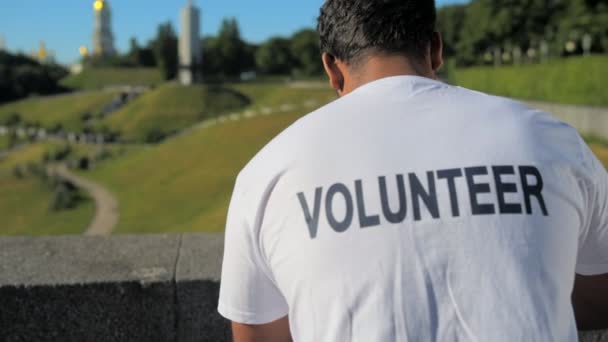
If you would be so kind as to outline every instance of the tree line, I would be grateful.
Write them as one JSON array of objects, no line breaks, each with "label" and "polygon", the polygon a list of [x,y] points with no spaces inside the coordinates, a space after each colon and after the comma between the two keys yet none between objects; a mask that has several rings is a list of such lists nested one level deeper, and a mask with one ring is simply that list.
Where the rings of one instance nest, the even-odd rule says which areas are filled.
[{"label": "tree line", "polygon": [[446,55],[455,59],[458,65],[468,65],[489,63],[494,52],[498,51],[503,54],[515,51],[521,52],[524,58],[538,59],[542,52],[550,57],[559,57],[582,54],[586,45],[592,53],[608,53],[608,2],[604,0],[473,0],[467,4],[445,6],[438,10],[438,26],[444,37]]},{"label": "tree line", "polygon": [[[203,73],[207,79],[236,79],[246,72],[253,72],[266,75],[290,75],[302,77],[319,75],[323,71],[320,59],[319,39],[316,30],[310,29],[303,29],[288,37],[273,37],[259,44],[253,44],[245,41],[242,37],[238,22],[233,18],[223,19],[220,30],[216,36],[206,36],[201,39],[201,43],[203,58]],[[91,66],[143,67],[159,67],[165,80],[175,79],[179,67],[178,54],[178,37],[170,22],[159,24],[156,36],[144,46],[140,46],[136,39],[132,37],[129,51],[125,54],[109,58],[88,57],[84,63]]]},{"label": "tree line", "polygon": [[[444,6],[438,9],[438,29],[443,33],[445,44],[445,55],[461,66],[492,63],[497,55],[507,58],[506,62],[514,62],[514,56],[521,55],[521,60],[538,61],[545,57],[558,57],[581,54],[587,47],[590,53],[608,53],[608,0],[473,0],[466,4]],[[235,18],[226,18],[223,22],[217,35],[202,37],[203,73],[207,79],[236,79],[244,72],[254,72],[258,74],[271,75],[313,76],[322,74],[318,34],[315,29],[303,29],[288,37],[272,37],[259,44],[248,43],[242,38],[238,23]],[[91,64],[110,64],[116,66],[159,66],[165,79],[176,78],[178,67],[178,37],[170,23],[162,23],[158,28],[156,37],[142,47],[132,38],[129,53],[107,60],[100,60]]]},{"label": "tree line", "polygon": [[32,58],[22,55],[14,55],[4,51],[0,51],[0,103],[6,102],[22,98],[32,94],[46,95],[61,92],[66,90],[59,85],[59,80],[67,75],[68,71],[64,68],[55,64],[42,64]]}]

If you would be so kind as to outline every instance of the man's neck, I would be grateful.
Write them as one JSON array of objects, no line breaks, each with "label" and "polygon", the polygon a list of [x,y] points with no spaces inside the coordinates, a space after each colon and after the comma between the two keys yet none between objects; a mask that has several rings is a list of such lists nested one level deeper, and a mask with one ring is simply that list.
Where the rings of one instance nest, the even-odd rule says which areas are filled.
[{"label": "man's neck", "polygon": [[426,66],[419,62],[415,63],[406,57],[402,56],[391,56],[383,55],[381,56],[373,56],[368,59],[365,64],[359,67],[351,72],[345,83],[345,90],[344,95],[349,93],[366,84],[384,78],[396,76],[418,76],[436,79],[436,74],[431,68]]}]

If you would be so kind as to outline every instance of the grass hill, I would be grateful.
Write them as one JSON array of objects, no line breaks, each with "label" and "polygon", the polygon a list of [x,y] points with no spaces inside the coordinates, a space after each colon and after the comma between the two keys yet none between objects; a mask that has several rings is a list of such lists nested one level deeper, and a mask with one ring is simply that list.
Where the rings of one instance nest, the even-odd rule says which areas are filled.
[{"label": "grass hill", "polygon": [[331,91],[328,84],[315,82],[316,83],[304,84],[301,86],[296,86],[278,83],[246,83],[230,85],[230,86],[253,100],[252,105],[249,109],[276,108],[285,105],[307,105],[311,108],[321,107],[320,106],[337,98],[335,92]]},{"label": "grass hill", "polygon": [[114,160],[85,175],[106,186],[117,196],[121,206],[121,217],[117,233],[131,233],[217,231],[223,230],[229,200],[237,173],[268,141],[308,111],[302,104],[313,100],[320,105],[336,97],[328,89],[297,89],[276,85],[265,85],[258,89],[253,85],[238,87],[254,100],[250,108],[271,108],[282,103],[281,98],[293,105],[293,109],[284,113],[226,122],[202,129],[195,130],[190,133],[167,141],[157,146],[132,150],[122,157]]},{"label": "grass hill", "polygon": [[4,150],[10,147],[10,141],[8,135],[3,135],[1,136],[0,137],[0,151]]},{"label": "grass hill", "polygon": [[197,85],[184,87],[173,84],[166,84],[144,94],[107,118],[101,124],[121,133],[122,140],[131,141],[145,141],[154,142],[154,138],[160,138],[190,126],[199,121],[230,111],[241,109],[249,103],[249,99],[236,91],[222,87]]},{"label": "grass hill", "polygon": [[0,194],[0,213],[2,213],[2,224],[0,230],[1,235],[31,235],[82,234],[93,216],[95,210],[93,201],[86,200],[73,210],[63,211],[52,211],[50,208],[54,194],[51,187],[35,176],[26,174],[23,178],[17,178],[13,171],[15,166],[19,165],[24,166],[30,163],[41,161],[45,153],[58,147],[54,142],[29,145],[3,159],[0,159]]},{"label": "grass hill", "polygon": [[61,85],[72,89],[85,90],[101,89],[102,88],[112,86],[153,86],[161,84],[163,81],[159,69],[155,68],[85,68],[81,73],[71,75],[60,81]]},{"label": "grass hill", "polygon": [[[138,137],[149,128],[164,127],[169,131],[191,125],[199,120],[230,108],[231,104],[223,104],[222,97],[229,103],[236,97],[245,102],[239,104],[240,111],[258,114],[247,119],[218,121],[213,125],[194,129],[185,134],[169,139],[158,145],[117,147],[122,152],[103,162],[95,169],[82,175],[104,185],[118,198],[120,205],[120,221],[116,233],[136,233],[222,231],[236,174],[258,150],[281,131],[303,115],[336,97],[327,87],[295,87],[283,84],[239,84],[213,89],[201,86],[183,88],[170,85],[164,85],[142,96],[121,111],[110,116],[108,123],[124,129],[133,137]],[[47,150],[57,148],[57,144],[34,144],[0,161],[0,190],[4,194],[0,199],[0,213],[7,213],[1,233],[5,235],[25,234],[38,235],[66,233],[81,233],[92,217],[94,209],[93,202],[86,202],[73,211],[53,212],[48,209],[54,193],[44,184],[32,176],[17,180],[12,173],[14,166],[40,160]],[[605,142],[594,140],[590,142],[597,155],[608,165],[608,146]],[[80,146],[75,149],[77,154],[87,154],[90,147]],[[221,93],[211,101],[212,92]],[[246,101],[251,101],[249,105],[243,107]],[[259,115],[266,112],[274,115]]]},{"label": "grass hill", "polygon": [[15,102],[10,103],[0,106],[0,122],[4,122],[11,114],[15,113],[19,114],[22,120],[31,123],[38,123],[45,127],[50,128],[58,124],[69,130],[77,130],[82,128],[82,115],[86,113],[97,114],[105,106],[113,100],[118,93],[111,91],[94,91],[42,97],[34,97]]},{"label": "grass hill", "polygon": [[[85,175],[106,186],[117,196],[121,205],[121,219],[116,233],[133,233],[221,231],[224,227],[229,200],[237,173],[255,153],[273,137],[308,111],[301,105],[313,100],[320,105],[336,97],[330,90],[318,88],[297,89],[281,85],[260,85],[246,84],[233,86],[254,100],[247,110],[275,107],[288,103],[294,104],[296,108],[284,113],[226,122],[192,131],[188,134],[169,140],[158,146],[137,148]],[[592,147],[608,166],[608,148],[604,145],[597,143]]]},{"label": "grass hill", "polygon": [[608,56],[599,56],[577,57],[556,60],[552,60],[545,64],[495,67],[476,67],[464,69],[450,68],[448,72],[448,77],[452,83],[469,88],[493,94],[521,99],[538,100],[561,103],[602,106],[608,106],[608,92],[604,83],[608,78]]}]

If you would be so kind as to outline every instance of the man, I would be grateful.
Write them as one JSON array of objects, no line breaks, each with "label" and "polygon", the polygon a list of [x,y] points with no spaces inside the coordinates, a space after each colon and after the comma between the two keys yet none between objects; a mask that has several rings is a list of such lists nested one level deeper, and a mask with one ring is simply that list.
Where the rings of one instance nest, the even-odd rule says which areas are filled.
[{"label": "man", "polygon": [[228,216],[219,312],[233,322],[234,339],[238,341],[569,341],[577,341],[577,328],[571,299],[575,273],[579,273],[574,299],[579,328],[608,328],[608,174],[572,127],[516,102],[450,86],[436,80],[436,73],[442,64],[442,40],[435,30],[435,6],[432,0],[326,0],[318,24],[325,68],[332,86],[342,98],[301,119],[266,146],[239,174]]}]

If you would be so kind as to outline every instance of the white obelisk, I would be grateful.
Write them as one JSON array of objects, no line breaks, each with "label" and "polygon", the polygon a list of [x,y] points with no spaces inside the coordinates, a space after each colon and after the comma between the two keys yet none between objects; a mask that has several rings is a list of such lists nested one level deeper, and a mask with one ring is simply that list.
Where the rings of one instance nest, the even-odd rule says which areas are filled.
[{"label": "white obelisk", "polygon": [[179,80],[182,85],[188,85],[202,81],[202,55],[200,29],[200,10],[193,5],[192,0],[189,0],[186,6],[181,13],[181,29],[179,39]]}]

